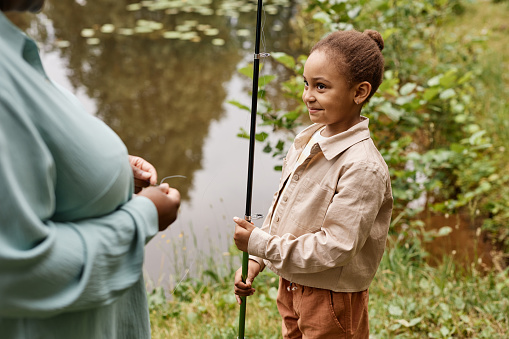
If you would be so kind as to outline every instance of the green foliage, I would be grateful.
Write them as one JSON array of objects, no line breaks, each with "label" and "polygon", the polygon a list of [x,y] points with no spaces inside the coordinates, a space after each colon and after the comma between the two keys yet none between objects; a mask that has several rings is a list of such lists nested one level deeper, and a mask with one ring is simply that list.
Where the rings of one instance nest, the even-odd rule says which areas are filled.
[{"label": "green foliage", "polygon": [[[362,111],[369,118],[374,140],[390,168],[395,204],[393,227],[414,226],[420,217],[419,213],[425,208],[436,213],[468,213],[472,226],[484,221],[484,227],[504,250],[509,250],[506,225],[509,221],[509,197],[503,184],[508,180],[498,172],[505,166],[505,159],[497,155],[499,146],[478,120],[481,113],[479,104],[482,84],[475,80],[482,70],[477,62],[486,44],[486,36],[470,36],[461,39],[453,33],[447,33],[446,28],[450,21],[463,12],[465,7],[460,0],[390,1],[385,0],[367,1],[344,0],[332,2],[312,0],[306,9],[322,24],[324,34],[339,29],[377,29],[384,36],[386,67],[384,81],[375,95]],[[256,139],[264,142],[264,151],[280,158],[285,155],[298,128],[306,122],[307,112],[304,105],[298,104],[294,107],[279,109],[264,95],[258,99],[263,108],[259,113],[262,126],[270,126],[277,140],[267,134],[257,135]],[[293,72],[289,78],[279,84],[287,98],[299,104],[303,87],[302,74],[305,56],[295,57],[279,52],[272,54],[274,60]],[[261,87],[264,93],[268,82]],[[249,137],[245,132],[239,135]]]},{"label": "green foliage", "polygon": [[[307,112],[306,108],[301,105],[296,106],[294,110],[289,110],[277,109],[266,96],[266,89],[275,78],[264,76],[263,81],[259,81],[260,86],[259,90],[257,114],[261,121],[260,125],[271,128],[273,132],[283,131],[290,134],[279,138],[275,140],[268,138],[268,133],[263,131],[256,133],[255,139],[264,143],[263,151],[271,154],[275,157],[283,158],[289,147],[298,127],[302,125],[302,118]],[[296,73],[288,80],[281,84],[284,95],[295,102],[299,102],[304,86],[302,79],[303,65],[306,58],[304,55],[296,59],[291,56],[281,52],[272,53],[272,57],[286,67]],[[247,112],[251,112],[251,108],[235,100],[231,100],[229,103]],[[240,69],[239,72],[245,75],[250,74],[252,79],[252,63],[248,66]],[[249,132],[241,128],[237,136],[249,139]],[[281,169],[280,165],[276,169]]]}]

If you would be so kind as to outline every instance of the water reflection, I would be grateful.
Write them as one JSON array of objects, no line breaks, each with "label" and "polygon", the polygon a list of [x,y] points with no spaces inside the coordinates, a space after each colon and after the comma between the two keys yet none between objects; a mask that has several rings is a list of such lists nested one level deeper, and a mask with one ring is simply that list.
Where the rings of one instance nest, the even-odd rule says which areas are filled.
[{"label": "water reflection", "polygon": [[[43,13],[51,21],[50,34],[46,40],[45,49],[60,49],[60,54],[67,63],[69,81],[75,89],[81,88],[96,103],[96,114],[119,134],[132,154],[139,154],[154,164],[162,176],[178,174],[186,175],[188,180],[175,180],[171,182],[180,190],[184,200],[188,200],[195,172],[202,168],[203,144],[211,122],[220,119],[224,113],[223,104],[226,97],[225,85],[236,72],[236,67],[246,54],[241,46],[248,46],[254,34],[256,4],[251,2],[202,0],[182,1],[144,1],[136,4],[131,1],[105,0],[100,2],[72,1],[49,1]],[[285,28],[285,16],[290,15],[291,9],[281,10],[281,16],[265,15],[266,28],[265,33],[267,38]],[[285,7],[270,5],[269,12],[276,13]],[[39,39],[45,39],[44,30],[38,29]]]},{"label": "water reflection", "polygon": [[[249,119],[246,112],[224,102],[233,99],[250,105],[250,80],[238,76],[236,69],[252,61],[256,6],[254,1],[187,0],[171,2],[173,7],[158,9],[150,6],[170,6],[168,1],[147,1],[139,2],[114,0],[94,1],[53,1],[48,2],[42,15],[15,15],[10,18],[40,42],[49,76],[53,77],[56,71],[68,76],[68,87],[79,95],[81,100],[94,101],[90,112],[99,116],[120,135],[131,153],[144,157],[155,165],[161,177],[178,174],[185,175],[188,179],[171,179],[170,184],[178,188],[185,200],[178,220],[171,228],[153,239],[146,249],[145,267],[150,279],[158,285],[168,286],[182,278],[183,272],[190,268],[196,273],[209,267],[196,261],[198,254],[213,249],[220,254],[231,244],[232,224],[231,217],[244,213],[245,183],[247,160],[247,141],[236,137],[239,127],[248,128]],[[301,37],[291,29],[291,19],[297,3],[280,0],[285,6],[265,1],[263,51],[281,51],[298,56],[303,52],[290,46]],[[257,147],[253,199],[253,212],[266,213],[280,174],[273,171],[274,161]],[[263,73],[276,72],[284,79],[286,70],[268,58]],[[270,94],[277,98],[277,106],[286,105],[282,96],[277,96],[277,85]],[[181,244],[192,236],[194,240]],[[216,265],[222,259],[215,257]]]}]

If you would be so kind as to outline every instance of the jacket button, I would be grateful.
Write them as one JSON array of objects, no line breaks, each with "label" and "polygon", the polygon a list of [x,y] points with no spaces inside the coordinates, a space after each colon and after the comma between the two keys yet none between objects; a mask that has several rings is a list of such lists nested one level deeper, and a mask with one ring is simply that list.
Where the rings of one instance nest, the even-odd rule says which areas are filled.
[{"label": "jacket button", "polygon": [[294,178],[295,181],[298,181],[299,179],[299,175],[298,174],[294,174],[293,178]]}]

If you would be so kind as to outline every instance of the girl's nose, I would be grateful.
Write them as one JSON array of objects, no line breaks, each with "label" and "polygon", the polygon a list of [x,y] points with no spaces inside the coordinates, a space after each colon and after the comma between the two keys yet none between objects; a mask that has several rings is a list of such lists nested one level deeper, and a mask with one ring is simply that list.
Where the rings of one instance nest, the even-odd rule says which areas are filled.
[{"label": "girl's nose", "polygon": [[302,96],[302,100],[305,102],[312,102],[316,100],[314,96],[310,90],[308,89],[307,91],[306,88],[303,92]]}]

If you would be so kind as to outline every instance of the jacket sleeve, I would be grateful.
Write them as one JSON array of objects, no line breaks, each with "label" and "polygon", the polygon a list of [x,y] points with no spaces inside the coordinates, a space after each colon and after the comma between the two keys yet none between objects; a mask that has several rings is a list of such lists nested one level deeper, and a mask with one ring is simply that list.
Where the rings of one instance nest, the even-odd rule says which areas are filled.
[{"label": "jacket sleeve", "polygon": [[[270,234],[270,227],[272,219],[273,214],[278,202],[279,196],[285,184],[285,181],[289,174],[288,172],[287,163],[288,156],[291,156],[295,151],[293,143],[286,157],[283,160],[282,170],[278,190],[274,193],[272,201],[269,209],[262,225],[260,229],[257,230]],[[249,258],[259,263],[262,271],[263,271],[266,265],[263,258],[255,255],[250,255]]]},{"label": "jacket sleeve", "polygon": [[87,309],[109,304],[141,278],[144,246],[157,231],[157,211],[152,202],[145,197],[136,197],[111,213],[98,218],[81,220],[74,222],[55,222],[50,220],[55,208],[54,184],[56,176],[51,154],[38,133],[32,121],[18,112],[20,108],[0,89],[0,292],[0,317],[48,317],[64,312]]},{"label": "jacket sleeve", "polygon": [[[270,224],[273,211],[276,205],[279,193],[279,191],[278,191],[274,193],[271,205],[264,220],[264,222],[261,227],[262,228],[256,229],[262,232],[264,232],[268,234],[270,233]],[[264,258],[253,255],[250,255],[249,259],[256,261],[260,266],[262,272],[263,271],[265,267]]]},{"label": "jacket sleeve", "polygon": [[359,162],[351,166],[339,179],[336,192],[329,206],[321,229],[315,233],[307,233],[297,237],[288,233],[281,236],[270,235],[258,229],[253,231],[249,240],[248,253],[263,258],[271,262],[276,269],[290,273],[311,273],[323,271],[332,268],[346,265],[362,248],[368,236],[383,203],[387,188],[387,183],[382,170],[377,163]]}]

